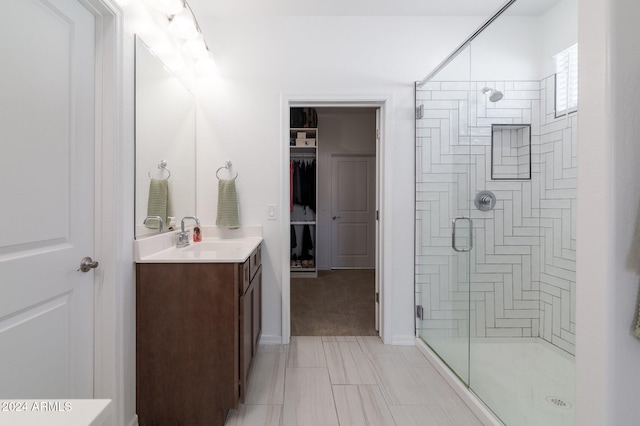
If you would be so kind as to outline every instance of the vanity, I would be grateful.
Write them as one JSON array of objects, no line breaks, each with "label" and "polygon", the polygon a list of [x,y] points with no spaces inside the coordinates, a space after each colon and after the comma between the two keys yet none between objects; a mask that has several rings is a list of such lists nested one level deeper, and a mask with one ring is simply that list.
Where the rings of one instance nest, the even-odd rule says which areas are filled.
[{"label": "vanity", "polygon": [[[232,231],[202,225],[203,241],[178,248],[176,231],[169,231],[173,218],[187,218],[196,213],[195,97],[148,48],[142,38],[137,36],[135,44],[136,153],[135,232],[134,254],[136,266],[136,408],[140,425],[223,425],[228,411],[244,401],[253,360],[256,356],[261,329],[262,269],[261,264],[262,228],[248,226]],[[159,181],[163,190],[158,194]]]},{"label": "vanity", "polygon": [[223,425],[228,411],[244,401],[251,367],[257,352],[261,328],[262,269],[261,265],[262,237],[250,231],[217,231],[230,234],[209,238],[205,236],[217,233],[214,227],[202,227],[205,238],[184,248],[175,248],[175,234],[171,233],[135,240],[136,270],[136,363],[137,411],[140,425]]}]

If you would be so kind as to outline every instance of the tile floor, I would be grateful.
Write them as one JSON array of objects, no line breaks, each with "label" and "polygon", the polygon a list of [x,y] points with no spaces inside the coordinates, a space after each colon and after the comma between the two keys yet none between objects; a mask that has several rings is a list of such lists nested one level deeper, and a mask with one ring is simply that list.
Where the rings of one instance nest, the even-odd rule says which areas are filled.
[{"label": "tile floor", "polygon": [[377,337],[326,337],[292,337],[290,345],[260,346],[252,372],[245,404],[230,412],[226,424],[230,426],[247,426],[280,425],[286,426],[377,425],[465,426],[482,424],[442,378],[417,348],[410,346],[387,346]]}]

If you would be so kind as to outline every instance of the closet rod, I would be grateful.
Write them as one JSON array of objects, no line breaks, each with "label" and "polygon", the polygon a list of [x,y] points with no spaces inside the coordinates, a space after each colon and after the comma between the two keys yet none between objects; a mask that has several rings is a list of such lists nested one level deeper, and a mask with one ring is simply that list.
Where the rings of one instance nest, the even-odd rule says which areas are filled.
[{"label": "closet rod", "polygon": [[311,158],[315,159],[316,157],[316,155],[314,154],[294,154],[290,156],[292,159],[299,158]]}]

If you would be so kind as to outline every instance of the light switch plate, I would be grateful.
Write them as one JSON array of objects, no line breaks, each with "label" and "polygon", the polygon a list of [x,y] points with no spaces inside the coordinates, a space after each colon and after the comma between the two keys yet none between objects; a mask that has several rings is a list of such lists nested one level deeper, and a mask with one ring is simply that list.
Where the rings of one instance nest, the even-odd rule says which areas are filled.
[{"label": "light switch plate", "polygon": [[277,218],[276,205],[274,204],[269,204],[267,205],[268,215],[268,219],[271,220],[276,220]]}]

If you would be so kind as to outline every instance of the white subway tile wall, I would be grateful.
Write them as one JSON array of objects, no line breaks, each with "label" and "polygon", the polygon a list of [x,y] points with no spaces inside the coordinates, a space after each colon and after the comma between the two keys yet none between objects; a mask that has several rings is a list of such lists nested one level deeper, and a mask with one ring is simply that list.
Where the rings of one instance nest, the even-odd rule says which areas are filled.
[{"label": "white subway tile wall", "polygon": [[[417,105],[424,104],[424,118],[417,120],[416,137],[416,281],[417,299],[424,307],[424,320],[420,322],[421,335],[427,337],[539,337],[574,355],[575,345],[577,134],[577,113],[555,119],[554,106],[554,80],[552,76],[541,81],[429,82],[416,93]],[[491,124],[531,124],[531,180],[491,180],[491,128]],[[468,215],[473,220],[474,246],[468,261],[465,256],[454,255],[451,246],[452,218]],[[473,202],[476,193],[482,190],[492,191],[497,199],[495,209],[488,212],[477,211]],[[480,91],[487,86],[502,90],[505,97],[494,104]]]}]

